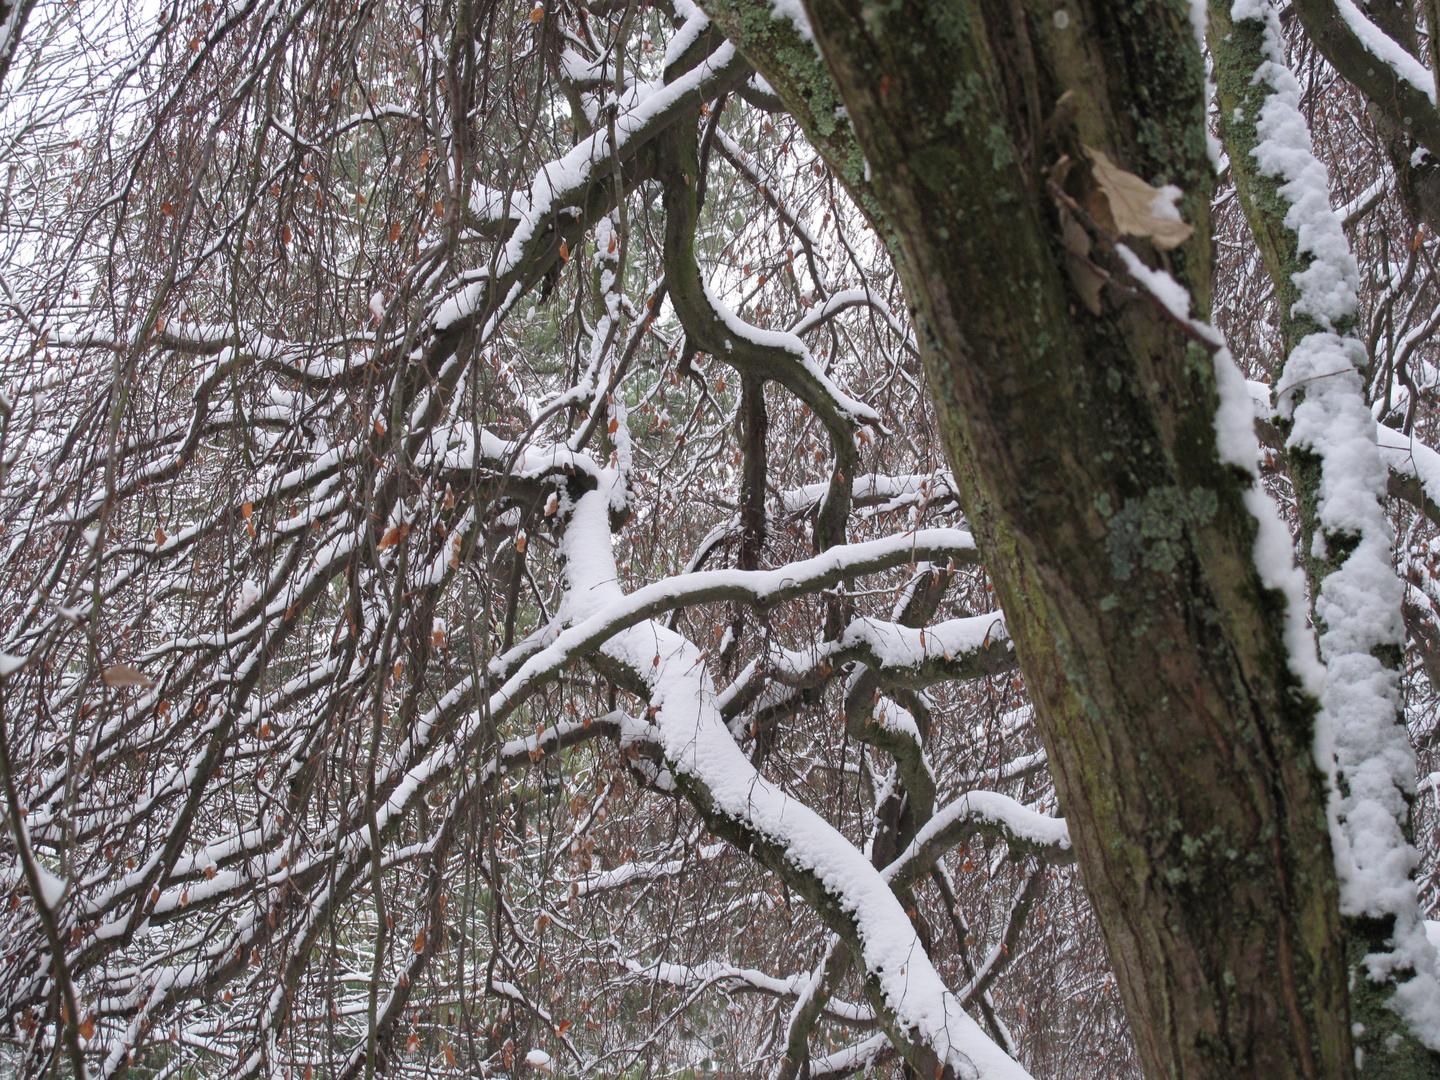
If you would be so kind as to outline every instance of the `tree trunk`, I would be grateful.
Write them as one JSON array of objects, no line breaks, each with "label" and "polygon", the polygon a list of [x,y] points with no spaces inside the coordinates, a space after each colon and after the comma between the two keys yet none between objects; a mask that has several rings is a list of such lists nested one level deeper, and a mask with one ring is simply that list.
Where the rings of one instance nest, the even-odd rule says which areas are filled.
[{"label": "tree trunk", "polygon": [[1352,1070],[1345,968],[1322,779],[1313,750],[1314,702],[1294,676],[1285,627],[1301,643],[1293,602],[1274,589],[1284,569],[1257,569],[1253,479],[1217,450],[1217,369],[1235,378],[1229,359],[1149,292],[1110,229],[1090,147],[1149,182],[1183,189],[1178,208],[1195,233],[1170,252],[1139,238],[1124,241],[1140,260],[1177,278],[1205,314],[1211,267],[1208,209],[1214,176],[1205,152],[1203,73],[1194,30],[1185,6],[1034,3],[810,0],[810,21],[869,166],[870,187],[893,236],[964,505],[1012,630],[1087,886],[1097,909],[1147,1074],[1153,1077],[1348,1077]]}]

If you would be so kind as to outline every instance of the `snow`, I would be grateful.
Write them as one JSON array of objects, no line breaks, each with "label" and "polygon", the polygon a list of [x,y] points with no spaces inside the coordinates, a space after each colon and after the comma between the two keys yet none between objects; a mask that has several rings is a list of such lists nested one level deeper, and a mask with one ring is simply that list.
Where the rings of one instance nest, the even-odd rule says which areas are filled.
[{"label": "snow", "polygon": [[1043,848],[1070,849],[1071,845],[1067,824],[1063,818],[1054,818],[1029,809],[1011,797],[995,792],[977,790],[968,792],[935,812],[931,819],[920,829],[905,851],[881,872],[890,881],[930,843],[960,821],[980,819],[1000,826],[1017,838]]},{"label": "snow", "polygon": [[1139,258],[1126,244],[1116,244],[1116,250],[1130,274],[1178,320],[1185,324],[1194,332],[1217,346],[1222,344],[1220,337],[1212,327],[1194,320],[1190,316],[1191,299],[1188,290],[1165,271],[1152,269]]},{"label": "snow", "polygon": [[[1308,126],[1300,110],[1301,88],[1285,64],[1278,21],[1266,24],[1265,47],[1271,58],[1257,69],[1255,79],[1270,84],[1273,93],[1268,94],[1255,125],[1260,140],[1253,154],[1260,174],[1284,179],[1279,192],[1289,205],[1283,224],[1297,234],[1300,251],[1311,253],[1312,263],[1294,278],[1301,297],[1293,306],[1292,315],[1307,315],[1328,330],[1335,330],[1335,321],[1353,316],[1357,305],[1358,271],[1339,217],[1331,208],[1329,176],[1326,167],[1314,156]],[[1256,0],[1246,0],[1247,6],[1255,6]]]},{"label": "snow", "polygon": [[0,652],[0,679],[6,678],[22,668],[26,661],[25,657],[12,655],[4,652]]},{"label": "snow", "polygon": [[877,1034],[849,1047],[809,1059],[810,1075],[818,1076],[829,1075],[841,1076],[859,1073],[870,1065],[891,1043],[884,1034]]},{"label": "snow", "polygon": [[906,736],[918,746],[923,745],[918,723],[910,711],[888,697],[881,696],[874,710],[874,719],[886,730],[894,734]]},{"label": "snow", "polygon": [[52,874],[40,863],[36,861],[35,869],[43,902],[47,908],[53,911],[59,907],[68,889],[68,882]]},{"label": "snow", "polygon": [[[1335,0],[1336,7],[1342,19],[1370,53],[1393,70],[1395,74],[1435,102],[1435,86],[1430,72],[1423,64],[1364,15],[1352,0]],[[1240,0],[1235,7],[1256,5],[1264,0]]]},{"label": "snow", "polygon": [[997,612],[943,621],[922,630],[867,617],[859,618],[851,622],[840,636],[839,649],[843,650],[862,644],[868,647],[880,668],[914,668],[929,660],[948,658],[976,651],[991,644],[1009,639],[1003,613]]},{"label": "snow", "polygon": [[[992,1042],[960,1006],[928,958],[899,900],[861,851],[800,800],[791,798],[755,770],[724,724],[703,655],[691,642],[652,620],[631,626],[605,640],[602,653],[646,681],[658,736],[671,770],[681,783],[703,784],[715,809],[778,847],[793,866],[814,876],[854,921],[865,969],[877,979],[882,996],[900,1026],[926,1041],[961,1077],[1026,1078],[1026,1071]],[[608,524],[608,491],[603,486],[579,499],[562,540],[568,586],[565,604],[571,617],[579,621],[626,602],[618,583]]]},{"label": "snow", "polygon": [[[624,965],[635,974],[649,977],[660,983],[687,989],[694,989],[719,984],[732,992],[740,987],[751,988],[778,997],[795,994],[802,997],[812,990],[814,973],[804,973],[778,978],[758,969],[741,967],[716,961],[687,965],[661,961],[646,965],[627,959]],[[874,1012],[866,1006],[831,998],[825,1006],[827,1012],[845,1017],[856,1024],[873,1023]]]},{"label": "snow", "polygon": [[230,612],[231,618],[244,614],[261,598],[261,590],[257,583],[248,578],[243,580],[235,595]]},{"label": "snow", "polygon": [[710,25],[710,19],[693,0],[674,0],[675,16],[683,20],[681,27],[673,34],[667,44],[662,67],[668,68],[679,59]]},{"label": "snow", "polygon": [[[1321,459],[1316,548],[1332,536],[1346,536],[1354,546],[1341,565],[1322,580],[1315,602],[1322,676],[1316,742],[1316,759],[1326,773],[1344,781],[1331,787],[1329,815],[1344,914],[1395,918],[1393,949],[1366,957],[1370,977],[1379,979],[1411,967],[1416,974],[1398,985],[1392,1004],[1424,1044],[1440,1051],[1440,982],[1436,978],[1436,958],[1421,921],[1413,872],[1420,856],[1403,834],[1415,777],[1415,759],[1401,711],[1399,675],[1376,657],[1388,647],[1404,647],[1405,637],[1401,606],[1405,589],[1390,564],[1393,538],[1384,506],[1388,472],[1360,369],[1366,364],[1366,346],[1347,331],[1357,306],[1358,271],[1339,216],[1331,206],[1328,170],[1314,155],[1299,84],[1285,62],[1283,33],[1274,0],[1237,0],[1232,15],[1263,22],[1265,59],[1254,76],[1271,87],[1257,120],[1256,162],[1260,173],[1283,180],[1278,193],[1289,204],[1284,221],[1311,262],[1292,277],[1300,293],[1291,314],[1308,317],[1322,329],[1304,336],[1288,357],[1277,390],[1277,412],[1293,422],[1287,446],[1309,450]],[[1418,63],[1364,18],[1348,0],[1337,0],[1344,18],[1375,54],[1405,72],[1394,52],[1418,67]],[[1434,96],[1424,69],[1421,87]]]},{"label": "snow", "polygon": [[547,1072],[552,1070],[552,1059],[550,1055],[541,1049],[532,1049],[527,1054],[525,1060],[530,1067]]},{"label": "snow", "polygon": [[[511,198],[511,214],[517,224],[492,265],[493,278],[497,280],[523,266],[539,229],[561,212],[582,202],[596,165],[610,166],[616,151],[628,158],[630,144],[666,118],[666,114],[688,95],[696,93],[738,60],[734,45],[727,41],[701,62],[669,84],[637,86],[625,94],[620,113],[615,119],[616,147],[609,146],[609,125],[603,125],[562,157],[549,162],[536,173],[528,192],[515,192]],[[476,311],[491,282],[482,279],[442,301],[430,317],[435,331],[443,331]],[[521,283],[516,279],[499,309],[503,311],[518,297]]]},{"label": "snow", "polygon": [[[1218,399],[1215,427],[1219,460],[1241,468],[1253,478],[1244,495],[1245,504],[1258,526],[1252,554],[1262,584],[1285,595],[1284,635],[1290,668],[1305,689],[1319,698],[1323,676],[1308,623],[1308,609],[1304,573],[1296,564],[1290,533],[1273,498],[1258,484],[1259,447],[1254,431],[1255,407],[1249,385],[1219,334],[1212,327],[1191,318],[1189,293],[1166,271],[1150,269],[1126,245],[1117,245],[1117,250],[1132,276],[1198,337],[1214,344],[1212,356]],[[1327,748],[1317,743],[1316,759],[1322,770],[1329,772],[1331,757]],[[1316,737],[1325,740],[1323,731]]]},{"label": "snow", "polygon": [[1401,475],[1418,479],[1425,496],[1440,506],[1440,454],[1414,437],[1379,424],[1376,430],[1379,451],[1388,468]]},{"label": "snow", "polygon": [[771,0],[772,18],[779,20],[789,20],[801,37],[815,44],[814,34],[804,7],[802,0]]},{"label": "snow", "polygon": [[1200,53],[1205,54],[1207,49],[1208,7],[1207,0],[1190,0],[1188,7],[1188,14]]},{"label": "snow", "polygon": [[[922,502],[937,504],[954,503],[958,501],[954,479],[948,470],[931,473],[894,476],[882,474],[862,474],[855,477],[852,486],[852,500],[856,503],[875,503],[874,512],[881,513]],[[801,513],[814,508],[829,492],[829,483],[814,483],[777,492],[779,505],[787,513]]]},{"label": "snow", "polygon": [[842,413],[860,421],[879,422],[878,414],[870,407],[852,398],[837,386],[814,361],[808,349],[799,337],[790,332],[767,330],[748,323],[733,311],[705,283],[704,290],[708,303],[732,335],[765,347],[781,350],[792,355],[797,363],[818,383]]},{"label": "snow", "polygon": [[[904,341],[913,343],[913,336],[905,325],[897,319],[890,307],[878,293],[868,288],[853,288],[836,292],[803,314],[790,329],[789,333],[796,336],[803,335],[847,308],[864,305],[870,307],[882,317],[893,332]],[[735,149],[740,153],[747,153],[737,144]]]}]

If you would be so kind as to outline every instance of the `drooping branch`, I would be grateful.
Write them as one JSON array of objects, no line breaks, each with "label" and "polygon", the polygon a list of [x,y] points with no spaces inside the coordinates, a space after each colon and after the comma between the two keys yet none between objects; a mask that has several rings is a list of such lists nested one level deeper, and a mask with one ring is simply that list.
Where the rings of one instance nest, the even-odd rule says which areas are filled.
[{"label": "drooping branch", "polygon": [[675,127],[664,141],[665,263],[672,299],[691,346],[708,352],[754,379],[775,381],[813,410],[830,435],[834,464],[829,490],[816,516],[815,545],[817,552],[845,541],[845,523],[849,515],[851,485],[857,469],[856,433],[860,424],[874,422],[877,414],[843,392],[817,365],[800,338],[751,326],[727,308],[705,283],[694,251],[698,213],[692,177],[699,175],[694,123]]}]

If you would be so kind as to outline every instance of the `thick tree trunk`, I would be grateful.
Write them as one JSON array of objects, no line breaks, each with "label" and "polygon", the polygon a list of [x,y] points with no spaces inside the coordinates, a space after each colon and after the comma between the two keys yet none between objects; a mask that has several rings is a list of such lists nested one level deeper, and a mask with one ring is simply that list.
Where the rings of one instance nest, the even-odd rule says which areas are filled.
[{"label": "thick tree trunk", "polygon": [[[0,0],[0,90],[3,90],[3,83],[19,46],[23,31],[29,16],[36,4],[36,0]],[[0,101],[5,99],[0,94]]]},{"label": "thick tree trunk", "polygon": [[1210,273],[1208,204],[1214,177],[1204,149],[1202,66],[1189,11],[1179,2],[1131,6],[1086,3],[809,0],[810,21],[866,158],[874,197],[895,238],[952,464],[1021,658],[1087,885],[1098,911],[1147,1073],[1153,1077],[1348,1077],[1353,1067],[1334,869],[1312,739],[1313,700],[1296,684],[1285,643],[1285,600],[1265,585],[1254,558],[1257,523],[1245,499],[1251,479],[1216,452],[1216,373],[1209,349],[1136,280],[1099,222],[1090,147],[1154,184],[1177,184],[1193,237],[1169,253],[1134,238],[1125,241],[1149,266],[1166,269],[1205,306]]},{"label": "thick tree trunk", "polygon": [[[1347,361],[1330,343],[1332,333],[1354,338],[1360,328],[1352,305],[1336,298],[1325,310],[1314,310],[1314,284],[1307,295],[1301,284],[1318,261],[1344,275],[1350,255],[1330,249],[1320,258],[1314,234],[1304,242],[1288,216],[1301,197],[1291,181],[1301,167],[1293,163],[1286,175],[1275,173],[1261,128],[1274,138],[1275,108],[1294,109],[1281,87],[1299,88],[1281,77],[1284,47],[1277,9],[1256,4],[1237,22],[1229,0],[1211,0],[1209,16],[1209,38],[1217,85],[1219,132],[1231,166],[1236,193],[1275,289],[1280,334],[1288,358],[1285,373],[1274,381],[1277,387],[1288,386],[1287,419],[1277,423],[1288,437],[1294,429],[1300,404],[1311,392],[1290,363],[1304,363],[1306,345],[1331,350],[1326,368],[1333,376],[1314,389],[1329,396],[1331,410],[1337,394],[1345,394]],[[1365,957],[1389,952],[1398,933],[1395,914],[1377,917],[1352,914],[1342,920],[1350,966],[1350,1006],[1358,1075],[1367,1079],[1440,1077],[1440,1059],[1415,1037],[1406,1021],[1393,1008],[1397,987],[1416,976],[1409,966],[1379,981],[1371,978]],[[1327,469],[1354,470],[1354,451],[1332,455],[1330,463],[1303,439],[1287,449],[1289,476],[1295,493],[1301,553],[1313,606],[1325,594],[1326,580],[1349,563],[1360,536],[1323,525],[1321,513]],[[1413,10],[1390,4],[1388,32],[1414,50]],[[1399,650],[1391,643],[1371,651],[1391,673],[1391,686],[1398,682]],[[1356,411],[1364,416],[1369,410],[1358,373],[1351,391]],[[1409,744],[1397,696],[1392,708],[1397,742]],[[1404,150],[1397,175],[1405,176],[1411,150]],[[1331,629],[1317,610],[1314,621],[1322,634]],[[1388,553],[1394,538],[1378,538]],[[1371,14],[1386,11],[1387,5],[1374,4]],[[1355,353],[1364,356],[1364,346],[1355,341]],[[1376,120],[1383,132],[1386,118],[1380,113]]]}]

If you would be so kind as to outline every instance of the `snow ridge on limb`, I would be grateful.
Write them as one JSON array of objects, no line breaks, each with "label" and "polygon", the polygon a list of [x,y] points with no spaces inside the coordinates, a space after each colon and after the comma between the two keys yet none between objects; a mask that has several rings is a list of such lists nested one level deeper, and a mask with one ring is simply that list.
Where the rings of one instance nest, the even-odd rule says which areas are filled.
[{"label": "snow ridge on limb", "polygon": [[[1244,503],[1258,526],[1252,554],[1263,585],[1285,596],[1284,632],[1289,668],[1303,687],[1318,699],[1324,677],[1308,624],[1304,574],[1296,564],[1289,528],[1281,518],[1276,501],[1258,484],[1260,449],[1254,430],[1254,406],[1247,382],[1220,334],[1208,324],[1191,318],[1189,292],[1167,272],[1150,268],[1123,243],[1115,247],[1132,278],[1171,313],[1211,354],[1215,373],[1218,404],[1214,423],[1218,456],[1222,462],[1242,469],[1253,478],[1244,495]],[[1316,761],[1328,774],[1333,754],[1317,745]]]},{"label": "snow ridge on limb", "polygon": [[[881,1025],[894,1042],[929,1048],[938,1064],[967,1079],[1027,1078],[1028,1072],[1000,1049],[964,1011],[933,966],[889,883],[861,852],[815,812],[762,777],[739,748],[720,715],[703,653],[686,639],[653,620],[619,632],[601,647],[604,659],[642,685],[650,699],[659,741],[680,788],[714,827],[745,834],[758,856],[771,851],[825,899],[820,908],[837,933],[855,939]],[[566,565],[568,615],[577,621],[623,600],[611,543],[607,514],[608,494],[603,487],[580,497],[561,542]]]},{"label": "snow ridge on limb", "polygon": [[651,137],[681,117],[687,105],[734,82],[750,69],[728,40],[673,82],[660,86],[647,86],[635,102],[616,116],[614,147],[610,145],[608,128],[602,127],[576,145],[566,155],[539,168],[528,192],[516,194],[511,203],[511,219],[516,222],[490,273],[438,302],[430,318],[436,331],[444,331],[483,312],[485,297],[494,295],[494,282],[517,273],[534,261],[536,251],[559,243],[546,231],[563,208],[583,202],[592,187],[596,168],[608,167],[615,158],[628,162]]},{"label": "snow ridge on limb", "polygon": [[1352,0],[1335,0],[1335,6],[1342,20],[1373,57],[1393,70],[1395,75],[1426,96],[1434,103],[1436,94],[1434,82],[1428,69],[1402,46],[1366,16]]},{"label": "snow ridge on limb", "polygon": [[[777,998],[802,1000],[813,989],[814,973],[806,972],[779,978],[758,970],[715,961],[689,965],[658,961],[647,965],[626,958],[622,963],[633,974],[664,984],[686,989],[718,985],[729,993],[755,993]],[[873,1012],[866,1006],[828,998],[825,1010],[826,1019],[860,1029],[874,1028],[875,1023]]]},{"label": "snow ridge on limb", "polygon": [[1051,864],[1073,863],[1074,853],[1065,819],[1041,814],[1000,793],[978,790],[965,793],[941,809],[922,827],[905,851],[881,872],[895,886],[914,883],[926,874],[940,853],[976,834],[986,834],[1005,842],[1015,855],[1032,854]]},{"label": "snow ridge on limb", "polygon": [[1289,315],[1316,325],[1292,348],[1277,389],[1278,413],[1293,424],[1286,446],[1320,459],[1320,477],[1316,503],[1317,529],[1310,554],[1321,565],[1333,565],[1316,590],[1314,606],[1323,665],[1322,718],[1330,727],[1338,784],[1331,794],[1331,830],[1345,916],[1395,919],[1391,950],[1366,956],[1367,972],[1378,982],[1412,969],[1389,1002],[1428,1048],[1440,1051],[1440,991],[1434,950],[1425,936],[1413,874],[1419,855],[1407,837],[1408,797],[1414,794],[1415,760],[1401,709],[1398,671],[1378,657],[1404,648],[1403,587],[1391,566],[1392,533],[1383,507],[1388,476],[1359,369],[1366,364],[1366,346],[1349,332],[1356,310],[1357,268],[1339,217],[1330,207],[1328,170],[1315,158],[1301,104],[1301,88],[1285,62],[1283,32],[1272,0],[1236,0],[1231,18],[1262,22],[1265,59],[1254,78],[1270,87],[1255,125],[1259,141],[1252,152],[1260,174],[1282,182],[1277,192],[1288,205],[1283,224],[1295,234],[1308,265],[1291,276],[1299,295]]},{"label": "snow ridge on limb", "polygon": [[[1412,434],[1406,434],[1380,423],[1376,428],[1379,451],[1392,473],[1392,494],[1404,498],[1433,521],[1440,522],[1440,478],[1440,453],[1421,442]],[[1403,490],[1394,490],[1397,485]]]}]

